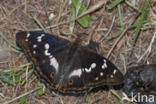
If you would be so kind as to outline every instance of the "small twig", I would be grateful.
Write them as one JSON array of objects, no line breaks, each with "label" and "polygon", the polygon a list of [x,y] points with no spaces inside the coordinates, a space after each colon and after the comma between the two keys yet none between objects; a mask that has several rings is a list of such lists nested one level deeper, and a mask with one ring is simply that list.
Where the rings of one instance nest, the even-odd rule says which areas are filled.
[{"label": "small twig", "polygon": [[8,44],[13,48],[17,50],[22,50],[20,48],[16,46],[12,43],[6,39],[6,37],[2,34],[4,33],[0,32],[0,37]]},{"label": "small twig", "polygon": [[58,96],[60,100],[61,104],[65,104],[64,103],[61,96]]},{"label": "small twig", "polygon": [[125,3],[135,10],[139,12],[140,12],[138,8],[128,1],[126,0]]},{"label": "small twig", "polygon": [[25,0],[25,5],[24,10],[26,14],[27,12],[27,0]]},{"label": "small twig", "polygon": [[[0,68],[0,73],[6,73],[6,72],[10,72],[11,71],[11,69],[17,69],[16,71],[22,70],[20,68],[26,67],[25,66],[28,66],[31,65],[31,63],[28,63],[20,66],[17,66],[17,67],[13,67],[14,68],[8,69],[8,70],[3,70]],[[1,62],[0,62],[1,65]],[[17,68],[18,68],[18,69]]]},{"label": "small twig", "polygon": [[24,2],[21,4],[12,9],[7,15],[8,16],[4,16],[4,17],[0,19],[0,22],[4,21],[3,20],[9,16],[19,8],[23,6],[27,3],[29,3],[29,1],[25,2]]},{"label": "small twig", "polygon": [[124,35],[128,29],[130,27],[126,27],[126,29],[124,29],[122,33],[119,37],[115,42],[112,47],[109,51],[106,57],[107,58],[109,58],[110,55],[113,50],[116,46],[120,40]]},{"label": "small twig", "polygon": [[139,13],[136,15],[135,15],[133,19],[129,24],[122,32],[118,39],[117,39],[112,47],[108,53],[106,58],[109,58],[110,55],[113,50],[116,46],[120,40],[125,34],[127,30],[128,30],[135,20],[136,17],[139,17],[137,16],[141,14]]},{"label": "small twig", "polygon": [[70,0],[66,0],[63,6],[63,9],[60,5],[60,9],[62,10],[60,10],[58,18],[56,23],[58,23],[61,17],[63,12],[65,9],[65,8],[67,5],[69,1]]},{"label": "small twig", "polygon": [[46,29],[37,18],[37,17],[32,14],[31,15],[36,22],[42,29],[44,32],[48,32]]},{"label": "small twig", "polygon": [[34,92],[40,89],[40,87],[39,87],[37,88],[36,88],[32,90],[21,95],[17,97],[16,97],[13,99],[2,104],[8,104],[13,102],[21,98]]},{"label": "small twig", "polygon": [[91,0],[87,0],[86,8],[87,7],[88,8],[90,4]]},{"label": "small twig", "polygon": [[[68,24],[74,21],[75,21],[80,18],[95,11],[103,6],[106,2],[107,1],[100,1],[100,2],[93,6],[89,9],[84,12],[79,16],[72,20],[67,21],[63,22],[61,22],[57,24],[50,26],[46,27],[46,29],[57,27],[57,26],[62,25]],[[38,31],[41,30],[43,29],[34,29],[32,29],[37,31],[38,30]]]},{"label": "small twig", "polygon": [[109,35],[111,31],[115,20],[115,16],[114,16],[110,27],[108,31],[104,37],[103,37],[102,41]]},{"label": "small twig", "polygon": [[[104,15],[102,15],[102,18],[98,21],[100,22],[96,24],[95,27],[94,26],[92,30],[91,28],[91,33],[89,32],[91,38],[95,38],[95,36],[96,36],[98,32],[97,33],[96,29],[101,27],[104,21]],[[105,10],[105,5],[101,11],[102,14]],[[96,41],[96,40],[95,39],[95,41]]]},{"label": "small twig", "polygon": [[[156,37],[156,28],[155,31],[150,43],[149,46],[142,56],[138,59],[137,63],[139,63],[148,52],[149,52],[150,55],[152,48],[152,44],[153,44]],[[156,27],[156,26],[155,25],[155,27]]]},{"label": "small twig", "polygon": [[115,90],[112,89],[109,91],[119,99],[122,100],[122,99],[117,93]]},{"label": "small twig", "polygon": [[[64,21],[65,24],[68,23],[72,22],[86,15],[91,13],[100,8],[104,5],[106,1],[100,1],[99,3],[91,7],[91,8],[84,12],[79,16],[72,20],[65,22]],[[55,27],[59,25],[63,25],[63,23],[59,23],[61,24],[56,25],[58,24],[54,25]],[[49,29],[51,27],[50,25]],[[53,26],[52,25],[52,27],[53,27]]]},{"label": "small twig", "polygon": [[126,66],[126,61],[125,56],[121,55],[120,56],[123,61],[124,70],[123,72],[124,74],[128,71],[125,70],[127,69]]},{"label": "small twig", "polygon": [[26,81],[28,81],[28,74],[29,64],[26,68]]},{"label": "small twig", "polygon": [[0,93],[0,96],[4,98],[4,94],[2,93]]}]

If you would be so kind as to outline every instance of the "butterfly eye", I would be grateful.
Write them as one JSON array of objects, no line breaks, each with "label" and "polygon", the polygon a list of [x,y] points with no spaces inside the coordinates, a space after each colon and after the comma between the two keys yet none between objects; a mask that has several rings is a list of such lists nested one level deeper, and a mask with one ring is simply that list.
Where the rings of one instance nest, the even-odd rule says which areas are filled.
[{"label": "butterfly eye", "polygon": [[74,81],[72,80],[71,79],[68,83],[68,85],[72,85]]},{"label": "butterfly eye", "polygon": [[53,72],[51,72],[50,77],[53,79],[55,75],[55,73]]}]

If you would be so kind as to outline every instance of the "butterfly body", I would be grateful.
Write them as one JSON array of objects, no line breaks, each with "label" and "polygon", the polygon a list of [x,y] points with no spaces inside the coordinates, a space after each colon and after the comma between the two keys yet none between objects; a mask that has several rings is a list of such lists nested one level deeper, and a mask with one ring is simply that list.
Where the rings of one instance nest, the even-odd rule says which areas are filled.
[{"label": "butterfly body", "polygon": [[40,78],[42,80],[53,90],[58,91],[64,93],[83,93],[89,91],[93,88],[105,85],[117,85],[122,83],[123,81],[123,77],[122,73],[118,70],[114,64],[113,64],[108,60],[102,56],[94,52],[88,50],[84,47],[80,46],[74,44],[69,41],[65,40],[49,34],[41,32],[29,32],[23,31],[16,34],[16,41],[18,46],[21,47],[24,52],[27,56],[32,62],[34,66],[35,71]]}]

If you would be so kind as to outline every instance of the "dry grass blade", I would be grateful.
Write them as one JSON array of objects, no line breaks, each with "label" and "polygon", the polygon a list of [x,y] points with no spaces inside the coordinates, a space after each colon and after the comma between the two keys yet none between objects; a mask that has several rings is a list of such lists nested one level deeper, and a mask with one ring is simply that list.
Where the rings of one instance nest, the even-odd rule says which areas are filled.
[{"label": "dry grass blade", "polygon": [[18,9],[23,6],[27,3],[29,3],[29,1],[27,1],[19,5],[12,10],[10,11],[8,15],[0,19],[0,23],[1,22],[8,16],[9,16]]},{"label": "dry grass blade", "polygon": [[[60,25],[63,25],[68,24],[74,21],[75,21],[80,18],[88,14],[92,13],[102,7],[106,2],[107,1],[101,1],[99,2],[95,5],[90,8],[84,12],[79,16],[76,18],[75,19],[63,22],[61,22],[57,24],[50,26],[46,27],[47,29],[56,27]],[[31,29],[35,31],[36,30],[43,30],[41,29]]]},{"label": "dry grass blade", "polygon": [[135,20],[135,19],[139,14],[139,13],[132,18],[133,19],[129,25],[128,23],[128,27],[125,28],[119,37],[115,42],[110,50],[107,55],[106,58],[109,58],[110,55],[113,50],[116,46],[120,40],[124,35],[126,32],[131,26]]},{"label": "dry grass blade", "polygon": [[108,31],[104,37],[103,37],[102,41],[109,35],[111,31],[115,20],[115,16],[114,16],[110,27]]},{"label": "dry grass blade", "polygon": [[32,90],[21,95],[13,99],[3,103],[4,104],[9,104],[15,101],[16,101],[21,98],[34,92],[35,92],[41,88],[39,87],[37,88],[36,88]]},{"label": "dry grass blade", "polygon": [[6,38],[3,34],[4,33],[0,32],[0,36],[5,42],[9,44],[9,46],[10,46],[15,49],[18,50],[22,50],[20,48],[16,46],[8,40]]},{"label": "dry grass blade", "polygon": [[65,9],[65,8],[67,5],[69,1],[70,0],[66,0],[62,8],[60,5],[60,9],[62,10],[60,10],[58,18],[56,23],[58,23],[61,17],[63,12]]},{"label": "dry grass blade", "polygon": [[119,96],[115,90],[111,89],[110,92],[115,95],[118,99],[122,100],[123,99]]},{"label": "dry grass blade", "polygon": [[42,24],[37,18],[36,16],[32,15],[31,15],[36,22],[41,28],[44,32],[48,32],[44,26]]},{"label": "dry grass blade", "polygon": [[[152,46],[156,37],[156,28],[155,31],[150,43],[149,46],[142,56],[138,59],[137,63],[139,63],[147,53],[149,56],[150,52],[151,54]],[[156,26],[155,25],[155,27],[156,27]]]}]

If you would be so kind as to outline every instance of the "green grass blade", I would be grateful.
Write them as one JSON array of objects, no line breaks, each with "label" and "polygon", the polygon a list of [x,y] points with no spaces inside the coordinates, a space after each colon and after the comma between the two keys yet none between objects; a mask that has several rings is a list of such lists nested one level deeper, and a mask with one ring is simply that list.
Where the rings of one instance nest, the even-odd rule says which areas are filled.
[{"label": "green grass blade", "polygon": [[108,9],[112,9],[113,8],[119,4],[123,1],[125,0],[116,0],[114,1],[110,4],[109,3]]},{"label": "green grass blade", "polygon": [[137,40],[142,26],[145,19],[146,19],[147,15],[147,9],[149,5],[150,0],[145,0],[143,8],[141,12],[141,16],[136,28],[136,33],[135,31],[134,39],[132,43],[132,51],[134,47]]},{"label": "green grass blade", "polygon": [[[86,15],[82,17],[77,20],[84,28],[87,28],[89,24],[89,20],[90,16],[88,15]],[[86,7],[83,5],[82,5],[79,11],[78,15],[79,17],[82,13],[82,12],[86,10]]]},{"label": "green grass blade", "polygon": [[[82,0],[72,0],[72,18],[73,20],[82,14],[86,9],[86,7],[82,4]],[[89,24],[89,18],[90,18],[89,14],[88,14],[84,16],[79,18],[77,21],[82,27],[87,28]],[[70,25],[70,27],[69,27],[71,32],[72,32],[75,24],[73,21]]]},{"label": "green grass blade", "polygon": [[[80,9],[82,4],[82,0],[72,0],[72,19],[74,20],[78,15],[78,13]],[[75,21],[72,22],[72,24],[71,22],[69,28],[71,32],[72,33],[75,25]]]},{"label": "green grass blade", "polygon": [[25,104],[27,99],[27,97],[25,96],[23,97],[22,97],[15,103],[18,104]]},{"label": "green grass blade", "polygon": [[120,4],[116,7],[118,7],[118,11],[120,22],[121,30],[123,30],[123,19],[121,11]]}]

